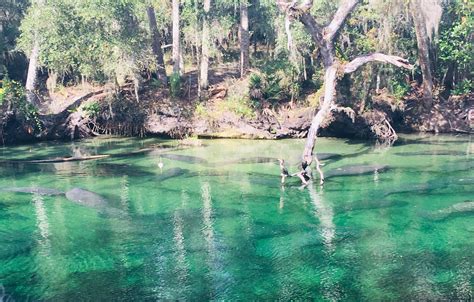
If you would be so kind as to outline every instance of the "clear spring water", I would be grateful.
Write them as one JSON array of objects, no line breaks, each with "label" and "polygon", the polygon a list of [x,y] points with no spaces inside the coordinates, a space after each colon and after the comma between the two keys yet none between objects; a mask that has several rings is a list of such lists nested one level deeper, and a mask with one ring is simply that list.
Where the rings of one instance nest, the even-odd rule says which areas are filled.
[{"label": "clear spring water", "polygon": [[[351,164],[387,164],[390,170],[363,175],[330,177],[322,189],[316,184],[302,190],[295,179],[282,188],[279,183],[279,168],[275,161],[255,157],[285,158],[290,164],[290,172],[295,170],[304,142],[300,140],[266,141],[229,140],[204,141],[204,146],[175,150],[167,149],[124,155],[138,149],[177,144],[171,141],[106,138],[72,143],[50,143],[0,148],[0,160],[53,158],[58,156],[114,154],[111,158],[89,161],[37,164],[21,162],[1,162],[0,168],[0,300],[147,300],[170,299],[207,300],[305,299],[330,300],[403,300],[472,299],[474,262],[474,157],[474,146],[469,136],[405,136],[392,148],[377,147],[367,143],[333,139],[319,139],[318,151],[343,155],[325,160],[324,171]],[[65,192],[75,187],[95,192],[107,199],[107,207],[87,206],[67,200],[64,195],[50,196],[11,192],[12,187],[51,187]],[[161,158],[164,167],[162,173],[157,165]],[[194,157],[176,157],[162,154],[185,155]]]}]

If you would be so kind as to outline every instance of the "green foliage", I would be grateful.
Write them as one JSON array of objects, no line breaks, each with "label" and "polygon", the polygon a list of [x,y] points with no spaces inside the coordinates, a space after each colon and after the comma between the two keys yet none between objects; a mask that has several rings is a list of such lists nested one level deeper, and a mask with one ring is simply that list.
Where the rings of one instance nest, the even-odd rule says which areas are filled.
[{"label": "green foliage", "polygon": [[91,102],[93,103],[85,104],[86,105],[82,106],[82,110],[86,113],[88,117],[93,117],[97,116],[100,112],[100,104],[97,102]]},{"label": "green foliage", "polygon": [[470,92],[469,89],[471,81],[469,80],[474,74],[474,18],[472,12],[474,8],[474,3],[470,1],[455,0],[447,7],[447,11],[441,23],[441,31],[439,39],[439,54],[440,66],[438,76],[443,79],[448,75],[450,82],[452,78],[453,83],[448,83],[454,89],[452,93],[457,94]]},{"label": "green foliage", "polygon": [[8,73],[12,79],[21,80],[23,73],[23,71],[26,66],[25,58],[20,52],[15,52],[16,40],[20,34],[19,27],[20,22],[29,3],[27,0],[2,0],[0,3],[0,80],[3,73]]},{"label": "green foliage", "polygon": [[208,117],[208,113],[206,109],[206,108],[203,103],[198,103],[196,106],[194,113],[196,117],[197,116],[203,118],[204,118]]},{"label": "green foliage", "polygon": [[223,101],[219,102],[218,107],[218,112],[224,113],[225,112],[232,112],[241,117],[250,119],[256,116],[255,110],[253,109],[252,104],[248,98],[237,95],[231,95]]},{"label": "green foliage", "polygon": [[31,6],[21,24],[21,34],[18,45],[25,53],[29,53],[35,40],[39,41],[40,46],[40,64],[64,77],[66,75],[73,78],[77,78],[81,75],[91,79],[116,78],[120,80],[132,75],[140,66],[150,61],[145,32],[140,25],[141,21],[136,14],[137,4],[134,0],[125,0],[121,1],[109,0],[74,1],[70,0],[53,0],[40,4],[36,3]]},{"label": "green foliage", "polygon": [[452,92],[454,95],[458,95],[471,93],[474,92],[474,81],[473,81],[469,79],[464,79],[464,80],[456,85]]},{"label": "green foliage", "polygon": [[407,95],[410,90],[410,86],[404,82],[398,81],[394,81],[392,84],[392,93],[394,97],[398,100],[400,100],[406,95]]},{"label": "green foliage", "polygon": [[169,80],[170,84],[170,92],[171,96],[176,98],[177,97],[181,96],[182,91],[181,90],[181,78],[179,74],[175,73],[174,73],[170,76]]},{"label": "green foliage", "polygon": [[258,106],[259,106],[261,102],[266,101],[274,105],[282,100],[295,99],[301,94],[304,82],[298,70],[290,61],[281,58],[276,60],[268,60],[261,65],[263,66],[261,70],[252,72],[249,78],[249,95],[252,101]]},{"label": "green foliage", "polygon": [[2,92],[0,94],[0,104],[3,104],[5,102],[9,102],[10,107],[16,111],[18,119],[23,119],[24,124],[31,125],[35,131],[42,131],[42,125],[39,119],[38,109],[33,105],[27,102],[25,91],[22,85],[18,82],[10,80],[7,75],[4,79],[3,82]]}]

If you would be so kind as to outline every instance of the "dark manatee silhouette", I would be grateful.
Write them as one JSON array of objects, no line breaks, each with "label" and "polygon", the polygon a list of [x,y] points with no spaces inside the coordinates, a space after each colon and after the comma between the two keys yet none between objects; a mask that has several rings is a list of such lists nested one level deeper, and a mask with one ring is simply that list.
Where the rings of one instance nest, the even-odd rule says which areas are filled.
[{"label": "dark manatee silhouette", "polygon": [[224,163],[225,164],[250,164],[269,163],[278,163],[278,159],[277,158],[269,157],[250,157],[246,158],[242,158]]},{"label": "dark manatee silhouette", "polygon": [[387,170],[389,167],[386,165],[346,165],[348,166],[343,166],[329,171],[325,173],[325,178],[328,178],[338,176],[350,176],[357,175],[370,174],[376,171],[381,172]]},{"label": "dark manatee silhouette", "polygon": [[316,158],[317,156],[318,160],[323,160],[332,159],[341,158],[342,156],[343,155],[332,153],[316,153]]},{"label": "dark manatee silhouette", "polygon": [[208,163],[208,161],[202,158],[198,157],[185,155],[171,154],[164,153],[164,154],[159,155],[163,158],[189,163],[197,163],[204,164]]},{"label": "dark manatee silhouette", "polygon": [[64,192],[53,188],[37,187],[13,187],[11,188],[4,188],[0,189],[0,191],[7,192],[22,193],[31,194],[35,194],[43,196],[53,196],[62,195],[65,193]]},{"label": "dark manatee silhouette", "polygon": [[474,178],[457,178],[455,179],[442,179],[425,183],[404,184],[399,187],[394,188],[384,192],[380,195],[387,196],[394,194],[402,194],[406,193],[421,194],[450,187],[458,186],[462,187],[466,186],[471,187],[474,183]]},{"label": "dark manatee silhouette", "polygon": [[190,172],[186,169],[178,168],[172,168],[165,171],[158,175],[157,179],[158,181],[162,181],[179,176],[186,174],[188,172]]},{"label": "dark manatee silhouette", "polygon": [[90,207],[97,208],[103,208],[108,206],[108,203],[106,199],[96,193],[86,190],[79,188],[73,188],[65,193],[66,198],[71,201],[75,203]]},{"label": "dark manatee silhouette", "polygon": [[472,215],[474,212],[474,201],[470,200],[466,200],[466,201],[454,204],[446,208],[440,210],[429,212],[428,214],[422,215],[431,220],[441,220],[458,217],[466,215]]},{"label": "dark manatee silhouette", "polygon": [[398,152],[394,153],[395,155],[402,156],[467,156],[466,152],[457,151],[453,150],[434,150],[432,151],[426,151],[406,152]]},{"label": "dark manatee silhouette", "polygon": [[335,208],[335,213],[341,213],[354,211],[369,210],[373,210],[387,208],[398,207],[402,207],[408,205],[409,203],[405,201],[397,200],[391,200],[383,199],[381,200],[361,200],[349,203]]},{"label": "dark manatee silhouette", "polygon": [[87,207],[95,209],[101,214],[104,214],[109,217],[111,216],[119,218],[122,218],[126,216],[125,212],[119,209],[110,206],[108,200],[102,196],[98,194],[84,189],[78,188],[73,188],[65,193],[66,198],[74,203]]}]

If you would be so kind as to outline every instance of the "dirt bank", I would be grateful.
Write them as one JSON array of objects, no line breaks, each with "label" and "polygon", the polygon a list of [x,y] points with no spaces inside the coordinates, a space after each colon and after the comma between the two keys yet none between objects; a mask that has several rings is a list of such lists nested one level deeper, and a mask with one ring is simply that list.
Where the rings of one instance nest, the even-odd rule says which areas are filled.
[{"label": "dirt bank", "polygon": [[[0,121],[0,132],[1,140],[4,144],[30,141],[59,139],[69,140],[105,134],[132,136],[159,136],[175,138],[194,136],[205,138],[239,138],[260,139],[305,138],[316,109],[302,102],[298,104],[282,103],[275,107],[249,108],[236,108],[228,96],[230,89],[238,89],[242,84],[237,80],[224,83],[220,74],[233,74],[228,71],[214,72],[210,83],[214,82],[204,100],[200,100],[193,96],[197,94],[197,88],[191,79],[187,82],[184,95],[179,98],[170,97],[168,91],[148,85],[141,87],[138,101],[131,86],[125,86],[118,90],[111,87],[95,87],[91,86],[67,89],[61,93],[44,96],[35,121],[26,118],[19,110],[2,105]],[[429,103],[418,98],[414,95],[401,102],[386,94],[382,93],[372,98],[370,108],[361,108],[360,104],[352,105],[350,109],[342,107],[335,108],[320,135],[329,136],[368,139],[372,139],[388,133],[403,132],[473,133],[469,119],[469,111],[474,109],[474,95],[454,96]]]}]

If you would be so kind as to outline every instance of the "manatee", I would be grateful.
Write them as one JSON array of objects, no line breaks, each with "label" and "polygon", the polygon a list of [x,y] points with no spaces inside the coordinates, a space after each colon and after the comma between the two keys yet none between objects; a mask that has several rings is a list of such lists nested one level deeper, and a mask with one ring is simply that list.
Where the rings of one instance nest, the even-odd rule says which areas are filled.
[{"label": "manatee", "polygon": [[107,206],[108,204],[107,200],[103,197],[93,192],[79,188],[73,188],[65,193],[66,198],[71,201],[88,207],[98,208],[102,208]]},{"label": "manatee", "polygon": [[14,187],[10,188],[4,188],[0,189],[0,191],[9,192],[20,193],[35,194],[45,196],[51,196],[62,195],[65,193],[64,192],[53,188],[35,187]]},{"label": "manatee", "polygon": [[233,161],[228,162],[225,164],[249,164],[268,163],[278,163],[278,159],[277,158],[267,157],[249,157],[247,158],[243,158]]},{"label": "manatee", "polygon": [[328,178],[336,176],[348,176],[357,175],[370,174],[376,171],[381,172],[387,170],[389,167],[386,165],[346,165],[348,166],[343,166],[329,171],[325,174],[325,178]]},{"label": "manatee", "polygon": [[448,218],[452,218],[463,215],[470,214],[474,213],[474,201],[466,200],[466,201],[458,203],[455,204],[446,208],[428,213],[427,217],[432,220],[443,220]]},{"label": "manatee", "polygon": [[167,153],[159,155],[161,156],[161,157],[169,159],[188,163],[196,163],[203,164],[208,163],[208,161],[202,158],[197,157],[193,156],[182,155],[174,154],[165,154]]},{"label": "manatee", "polygon": [[140,167],[128,164],[112,163],[99,163],[88,168],[86,172],[91,173],[91,171],[94,175],[113,176],[119,175],[138,176],[136,177],[145,176],[151,176],[156,174],[152,172]]},{"label": "manatee", "polygon": [[332,153],[316,153],[316,158],[317,156],[318,160],[325,160],[330,159],[341,158],[342,156],[343,155]]},{"label": "manatee", "polygon": [[[394,194],[408,193],[417,192],[426,192],[433,189],[435,187],[434,186],[427,183],[421,183],[417,184],[407,184],[402,186],[398,188],[393,189],[384,193],[384,196],[388,196]],[[437,188],[441,187],[441,185],[438,185]]]},{"label": "manatee", "polygon": [[157,178],[157,180],[162,181],[166,180],[170,178],[176,177],[184,174],[188,172],[188,170],[187,169],[177,168],[173,168],[169,169],[160,174]]},{"label": "manatee", "polygon": [[409,202],[397,200],[389,200],[383,199],[385,200],[380,200],[364,201],[362,200],[350,203],[340,207],[337,207],[336,210],[337,213],[353,211],[368,210],[372,210],[384,208],[398,207],[407,206]]},{"label": "manatee", "polygon": [[394,153],[395,155],[402,156],[467,156],[466,152],[457,151],[451,150],[434,150],[432,151],[428,151],[408,152],[400,152]]}]

